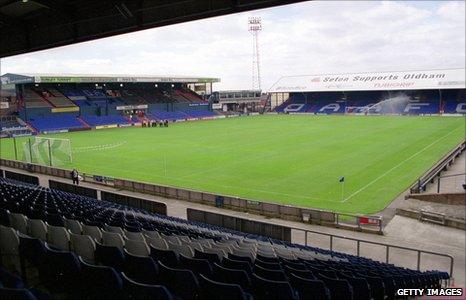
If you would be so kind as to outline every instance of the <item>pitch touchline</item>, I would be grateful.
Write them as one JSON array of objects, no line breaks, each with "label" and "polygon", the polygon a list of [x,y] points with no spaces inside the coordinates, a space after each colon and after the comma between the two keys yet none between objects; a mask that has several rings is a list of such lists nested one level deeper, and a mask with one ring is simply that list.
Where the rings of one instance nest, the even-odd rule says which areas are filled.
[{"label": "pitch touchline", "polygon": [[416,156],[423,152],[441,140],[447,137],[457,130],[461,128],[459,127],[452,131],[446,135],[428,145],[401,162],[390,169],[364,186],[346,198],[341,201],[341,202],[345,202],[365,189],[382,178],[386,175],[406,162]]}]

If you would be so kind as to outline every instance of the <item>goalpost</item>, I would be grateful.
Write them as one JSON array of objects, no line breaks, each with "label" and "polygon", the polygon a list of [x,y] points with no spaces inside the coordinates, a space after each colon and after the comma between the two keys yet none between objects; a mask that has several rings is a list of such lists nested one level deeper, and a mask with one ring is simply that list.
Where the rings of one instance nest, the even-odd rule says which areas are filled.
[{"label": "goalpost", "polygon": [[26,140],[23,145],[23,161],[33,163],[44,165],[55,166],[59,166],[68,164],[72,162],[72,158],[71,143],[69,139],[54,138],[44,137],[34,137],[34,138]]}]

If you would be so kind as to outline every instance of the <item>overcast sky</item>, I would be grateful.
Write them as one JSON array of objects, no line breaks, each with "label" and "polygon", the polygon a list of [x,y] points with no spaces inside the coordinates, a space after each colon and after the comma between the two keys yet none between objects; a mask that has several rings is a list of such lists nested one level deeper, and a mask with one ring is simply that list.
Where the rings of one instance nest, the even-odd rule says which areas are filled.
[{"label": "overcast sky", "polygon": [[13,72],[83,73],[104,74],[112,73],[163,75],[211,76],[221,78],[221,83],[215,85],[213,89],[251,89],[252,49],[252,37],[247,30],[248,16],[262,17],[263,29],[259,37],[263,91],[267,89],[283,75],[293,75],[400,70],[411,70],[465,67],[465,3],[461,1],[416,1],[412,2],[332,1],[318,2],[312,1],[290,5],[169,26],[44,51],[4,58],[1,62],[1,73]]}]

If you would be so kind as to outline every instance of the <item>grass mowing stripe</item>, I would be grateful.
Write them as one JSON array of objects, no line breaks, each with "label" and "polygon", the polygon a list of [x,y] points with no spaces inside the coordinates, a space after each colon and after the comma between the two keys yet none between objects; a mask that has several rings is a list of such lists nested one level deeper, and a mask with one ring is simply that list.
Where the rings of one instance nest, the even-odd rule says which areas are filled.
[{"label": "grass mowing stripe", "polygon": [[[70,138],[73,150],[73,163],[64,166],[68,168],[75,167],[82,172],[198,190],[258,200],[355,213],[373,213],[382,209],[464,138],[464,131],[456,130],[460,126],[464,128],[464,118],[387,116],[347,116],[265,115],[263,116],[170,124],[169,128],[127,128],[96,130],[53,135],[60,138]],[[11,140],[2,139],[0,157],[15,158]],[[345,176],[345,193],[349,195],[368,185],[345,202],[341,202],[340,176]],[[427,149],[395,168],[399,163],[432,143]],[[99,148],[107,144],[104,151],[80,151]],[[107,146],[121,144],[123,140],[127,143],[113,148]],[[383,175],[382,179],[370,182]],[[442,142],[434,142],[443,137]]]},{"label": "grass mowing stripe", "polygon": [[457,130],[462,128],[458,127],[443,137],[433,142],[415,153],[402,161],[376,178],[359,189],[346,198],[341,201],[345,202],[350,199],[354,196],[356,195],[366,188],[379,180],[395,169],[399,167],[411,159],[425,151],[427,149],[431,147],[435,144],[447,137],[456,131]]}]

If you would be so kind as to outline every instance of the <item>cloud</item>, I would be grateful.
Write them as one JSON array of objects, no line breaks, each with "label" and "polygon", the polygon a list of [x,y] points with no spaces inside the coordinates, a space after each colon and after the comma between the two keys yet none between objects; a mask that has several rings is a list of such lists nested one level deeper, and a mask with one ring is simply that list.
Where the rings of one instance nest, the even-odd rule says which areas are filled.
[{"label": "cloud", "polygon": [[180,75],[220,77],[222,81],[213,88],[220,89],[246,89],[251,87],[252,37],[247,31],[247,20],[249,16],[260,16],[263,22],[263,30],[260,35],[261,65],[263,89],[267,89],[280,77],[286,75],[420,69],[464,67],[465,55],[465,35],[464,2],[402,2],[342,1],[316,2],[312,1],[297,4],[196,21],[154,29],[8,58],[2,60],[2,72],[124,73],[166,75]]}]

